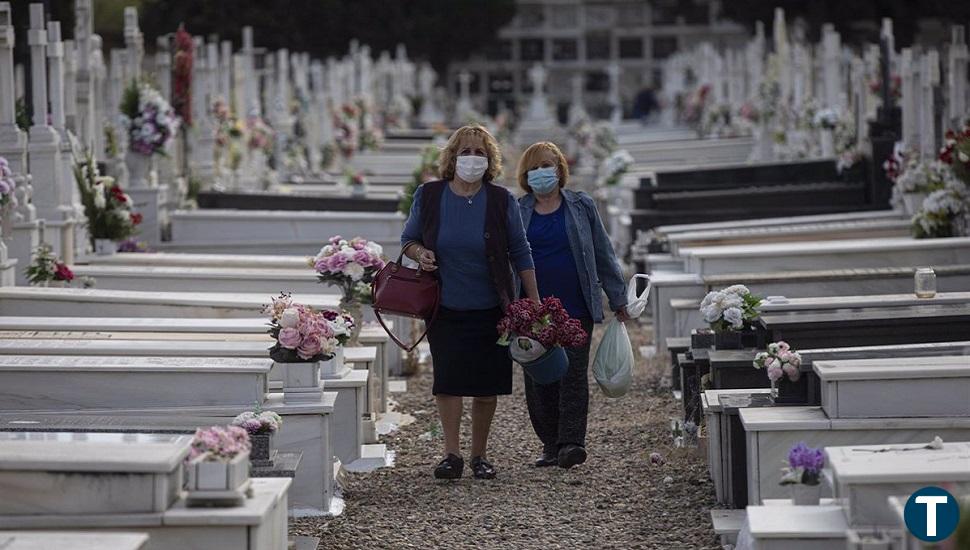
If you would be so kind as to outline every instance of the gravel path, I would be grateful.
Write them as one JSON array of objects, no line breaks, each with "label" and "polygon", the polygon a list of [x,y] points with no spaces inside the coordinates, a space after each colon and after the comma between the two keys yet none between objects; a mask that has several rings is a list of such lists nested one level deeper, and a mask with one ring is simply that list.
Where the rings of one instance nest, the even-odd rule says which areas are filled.
[{"label": "gravel path", "polygon": [[[495,481],[474,480],[466,463],[465,477],[457,482],[435,481],[430,473],[440,457],[441,440],[430,389],[430,368],[408,380],[408,393],[397,395],[401,410],[414,415],[417,421],[384,440],[398,454],[396,467],[365,474],[351,474],[345,494],[347,508],[339,518],[299,520],[291,524],[291,533],[320,536],[322,549],[474,548],[478,550],[584,548],[651,549],[718,549],[707,511],[714,506],[713,487],[708,479],[705,462],[695,454],[672,447],[669,422],[678,409],[658,369],[638,356],[634,386],[624,398],[607,400],[592,382],[587,463],[568,471],[557,468],[536,469],[530,465],[541,449],[528,420],[520,371],[517,367],[514,394],[500,399],[488,452],[499,473]],[[469,420],[467,400],[462,440],[467,454]],[[667,459],[664,465],[650,465],[649,454],[657,451]],[[645,328],[638,328],[636,335],[649,334]]]}]

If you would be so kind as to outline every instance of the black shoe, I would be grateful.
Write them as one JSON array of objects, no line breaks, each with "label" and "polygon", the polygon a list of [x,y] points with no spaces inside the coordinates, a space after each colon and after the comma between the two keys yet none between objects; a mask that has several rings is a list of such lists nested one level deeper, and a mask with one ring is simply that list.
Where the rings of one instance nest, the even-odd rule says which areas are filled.
[{"label": "black shoe", "polygon": [[496,470],[490,463],[481,457],[476,457],[472,459],[472,468],[475,479],[493,479],[496,475]]},{"label": "black shoe", "polygon": [[554,466],[558,464],[558,450],[546,450],[544,449],[540,457],[536,459],[534,464],[537,468]]},{"label": "black shoe", "polygon": [[585,462],[587,458],[587,453],[584,447],[572,444],[567,444],[561,448],[558,454],[558,464],[561,468],[568,469],[572,467]]},{"label": "black shoe", "polygon": [[434,468],[434,477],[437,479],[460,479],[463,473],[464,463],[463,458],[454,454],[450,453]]}]

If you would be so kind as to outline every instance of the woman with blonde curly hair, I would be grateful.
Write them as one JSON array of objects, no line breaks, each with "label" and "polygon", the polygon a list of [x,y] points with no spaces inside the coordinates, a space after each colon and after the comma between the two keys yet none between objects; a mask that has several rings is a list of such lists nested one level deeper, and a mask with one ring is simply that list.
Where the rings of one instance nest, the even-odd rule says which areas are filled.
[{"label": "woman with blonde curly hair", "polygon": [[404,253],[419,263],[421,270],[438,273],[441,283],[441,307],[428,335],[432,355],[434,379],[433,390],[445,438],[444,457],[434,470],[434,477],[442,479],[460,479],[464,468],[459,436],[464,396],[472,397],[472,419],[471,465],[475,478],[492,479],[497,472],[486,456],[487,439],[499,395],[511,394],[512,387],[512,366],[506,348],[498,345],[497,325],[505,308],[515,296],[513,269],[517,272],[529,297],[539,299],[531,254],[515,200],[508,190],[493,183],[502,171],[500,148],[492,135],[482,126],[464,126],[452,135],[440,156],[439,166],[440,180],[425,183],[417,189],[401,240]]},{"label": "woman with blonde curly hair", "polygon": [[[519,199],[519,208],[532,252],[540,297],[557,296],[571,317],[580,319],[587,333],[604,318],[602,296],[605,291],[611,309],[621,321],[627,320],[625,282],[610,241],[592,198],[586,194],[566,189],[569,173],[565,157],[555,143],[541,142],[532,145],[522,154],[517,169],[517,182],[526,195]],[[551,385],[537,385],[529,376],[525,376],[525,389],[529,414],[535,431],[543,445],[542,455],[534,462],[537,467],[558,465],[565,469],[585,462],[587,455],[585,447],[588,407],[588,371],[590,344],[568,350],[569,367],[563,379]]]}]

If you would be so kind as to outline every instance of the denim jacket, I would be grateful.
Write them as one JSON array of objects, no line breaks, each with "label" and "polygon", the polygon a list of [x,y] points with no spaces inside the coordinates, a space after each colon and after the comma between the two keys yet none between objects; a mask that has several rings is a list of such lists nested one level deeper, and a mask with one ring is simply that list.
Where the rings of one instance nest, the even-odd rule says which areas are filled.
[{"label": "denim jacket", "polygon": [[[627,304],[626,284],[611,243],[601,220],[593,199],[585,193],[561,189],[562,198],[566,206],[566,227],[570,245],[579,274],[583,294],[594,321],[598,323],[604,320],[601,287],[608,299],[610,310],[617,311]],[[518,199],[519,209],[523,224],[527,232],[536,202],[534,195],[530,193]]]}]

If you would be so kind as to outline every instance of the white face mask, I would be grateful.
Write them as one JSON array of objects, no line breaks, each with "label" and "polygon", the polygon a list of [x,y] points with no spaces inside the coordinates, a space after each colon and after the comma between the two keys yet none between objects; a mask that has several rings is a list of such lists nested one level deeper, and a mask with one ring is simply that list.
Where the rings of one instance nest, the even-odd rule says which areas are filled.
[{"label": "white face mask", "polygon": [[488,167],[488,161],[487,157],[470,155],[457,156],[455,172],[458,177],[465,182],[472,183],[479,181],[485,173]]}]

